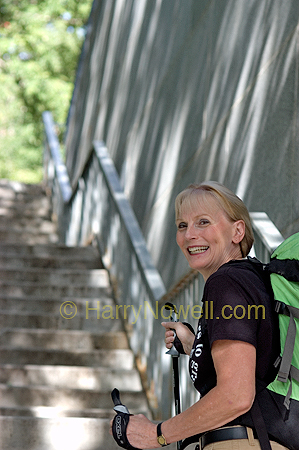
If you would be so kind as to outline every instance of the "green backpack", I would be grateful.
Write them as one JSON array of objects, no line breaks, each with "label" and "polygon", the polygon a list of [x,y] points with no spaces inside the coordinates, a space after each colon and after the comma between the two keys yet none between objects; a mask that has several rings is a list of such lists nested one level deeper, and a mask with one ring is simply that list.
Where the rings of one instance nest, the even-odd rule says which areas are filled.
[{"label": "green backpack", "polygon": [[275,301],[275,309],[279,316],[280,340],[281,354],[277,362],[278,374],[276,378],[267,388],[285,397],[284,404],[288,411],[290,404],[290,399],[299,400],[299,233],[296,233],[284,241],[274,252],[271,257],[270,263],[266,265],[266,270],[270,271],[270,279]]},{"label": "green backpack", "polygon": [[[274,399],[274,403],[270,406],[267,402],[269,397],[263,393],[263,386],[257,390],[257,395],[250,412],[262,450],[271,450],[266,423],[270,432],[283,445],[292,450],[299,450],[299,434],[298,430],[299,422],[299,233],[296,233],[279,245],[272,255],[269,263],[263,264],[255,258],[248,258],[263,276],[270,280],[271,285],[274,296],[275,310],[278,314],[280,337],[280,354],[275,364],[278,372],[275,380],[268,384],[265,390],[271,393],[270,397]],[[261,401],[268,405],[268,417],[264,419],[260,407]],[[269,422],[269,415],[272,416]]]}]

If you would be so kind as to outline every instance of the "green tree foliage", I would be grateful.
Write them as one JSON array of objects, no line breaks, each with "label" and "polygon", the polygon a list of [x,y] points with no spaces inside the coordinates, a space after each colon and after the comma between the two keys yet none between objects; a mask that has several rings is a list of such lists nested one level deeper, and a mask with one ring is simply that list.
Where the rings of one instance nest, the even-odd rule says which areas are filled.
[{"label": "green tree foliage", "polygon": [[76,71],[85,33],[85,27],[93,0],[0,0],[0,177],[27,182],[40,182],[42,173],[43,124],[41,116],[43,111],[50,110],[53,114],[55,122],[61,125],[60,132],[62,137],[70,103]]}]

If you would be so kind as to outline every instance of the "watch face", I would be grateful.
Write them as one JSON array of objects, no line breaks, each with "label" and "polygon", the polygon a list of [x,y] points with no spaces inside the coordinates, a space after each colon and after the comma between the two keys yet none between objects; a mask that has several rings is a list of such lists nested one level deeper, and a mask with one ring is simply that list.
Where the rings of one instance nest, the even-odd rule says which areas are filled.
[{"label": "watch face", "polygon": [[157,438],[158,442],[161,446],[166,444],[166,441],[164,437],[162,436],[160,436]]}]

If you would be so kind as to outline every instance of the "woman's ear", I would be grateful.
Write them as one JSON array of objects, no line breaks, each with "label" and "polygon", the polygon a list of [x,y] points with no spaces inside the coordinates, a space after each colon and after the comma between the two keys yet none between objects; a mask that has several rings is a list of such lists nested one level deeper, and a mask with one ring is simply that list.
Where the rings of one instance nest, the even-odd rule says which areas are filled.
[{"label": "woman's ear", "polygon": [[243,220],[239,220],[235,222],[234,223],[233,242],[233,243],[238,244],[242,241],[245,235],[245,223]]}]

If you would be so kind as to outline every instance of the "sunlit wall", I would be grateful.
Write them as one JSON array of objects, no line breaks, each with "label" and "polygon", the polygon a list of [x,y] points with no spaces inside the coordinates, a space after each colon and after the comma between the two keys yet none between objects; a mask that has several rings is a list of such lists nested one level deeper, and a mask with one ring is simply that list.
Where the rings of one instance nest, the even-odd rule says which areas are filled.
[{"label": "sunlit wall", "polygon": [[69,116],[66,142],[68,170],[75,185],[88,158],[94,139],[105,141],[147,241],[149,249],[167,287],[172,286],[188,269],[175,244],[175,234],[173,204],[176,194],[191,182],[212,179],[222,182],[241,196],[251,211],[265,211],[285,237],[299,229],[299,150],[298,146],[299,4],[297,0],[95,0],[93,6],[80,62]]}]

